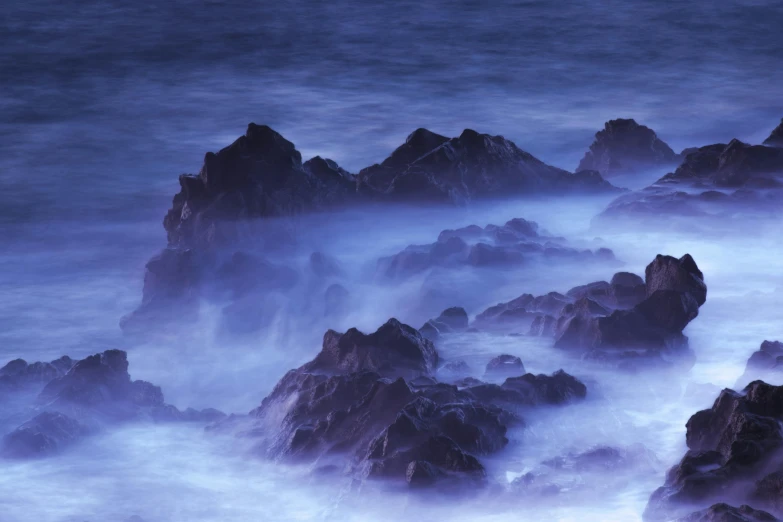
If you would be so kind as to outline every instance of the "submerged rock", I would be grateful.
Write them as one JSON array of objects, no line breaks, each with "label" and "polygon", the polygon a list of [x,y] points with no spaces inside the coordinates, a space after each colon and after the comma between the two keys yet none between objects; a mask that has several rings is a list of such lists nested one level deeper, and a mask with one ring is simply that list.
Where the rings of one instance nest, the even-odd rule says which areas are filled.
[{"label": "submerged rock", "polygon": [[626,174],[658,167],[669,166],[678,162],[680,158],[668,145],[659,139],[654,131],[632,119],[617,119],[606,122],[604,129],[595,134],[595,140],[577,168],[577,171],[590,170],[598,171],[604,176],[608,177],[620,174]]}]

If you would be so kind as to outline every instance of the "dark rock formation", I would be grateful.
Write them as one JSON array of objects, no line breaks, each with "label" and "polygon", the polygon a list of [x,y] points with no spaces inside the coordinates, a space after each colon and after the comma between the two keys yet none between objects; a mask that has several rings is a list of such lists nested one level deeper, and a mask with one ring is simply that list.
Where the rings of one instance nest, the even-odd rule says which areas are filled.
[{"label": "dark rock formation", "polygon": [[485,370],[485,375],[493,377],[506,377],[514,375],[521,375],[525,373],[524,365],[520,358],[516,356],[505,354],[496,357],[489,361]]},{"label": "dark rock formation", "polygon": [[359,191],[372,196],[404,201],[428,201],[461,203],[477,198],[498,197],[503,198],[513,195],[551,193],[560,194],[571,192],[604,192],[615,189],[597,173],[582,173],[575,175],[545,164],[501,136],[492,136],[467,129],[458,137],[449,139],[419,128],[407,138],[406,143],[396,150],[383,162],[361,170],[356,178]]},{"label": "dark rock formation", "polygon": [[178,421],[208,423],[223,417],[221,412],[211,409],[200,411],[191,409],[181,412],[173,406],[165,404],[160,388],[147,382],[130,378],[126,353],[119,350],[109,350],[73,363],[70,358],[64,357],[52,363],[36,363],[28,365],[21,360],[13,361],[3,368],[4,377],[32,375],[27,370],[33,368],[46,370],[33,372],[37,384],[46,383],[29,409],[36,415],[3,438],[2,455],[18,458],[50,456],[94,432],[120,422],[147,420],[163,422]]},{"label": "dark rock formation", "polygon": [[440,233],[436,242],[425,245],[411,245],[395,255],[380,259],[378,263],[378,272],[387,278],[404,278],[437,267],[445,268],[470,267],[516,267],[537,259],[548,263],[583,262],[614,262],[616,258],[610,249],[600,248],[594,251],[577,249],[567,246],[563,238],[549,236],[539,231],[537,223],[518,218],[509,221],[501,226],[490,224],[483,228],[473,225],[454,230],[445,230]]},{"label": "dark rock formation", "polygon": [[773,384],[783,384],[783,343],[776,341],[764,341],[761,345],[758,351],[754,352],[747,361],[746,368],[743,374],[737,381],[737,387],[741,388],[754,380],[761,380]]},{"label": "dark rock formation", "polygon": [[[702,504],[722,498],[752,499],[755,505],[764,508],[771,503],[773,508],[779,481],[774,473],[783,468],[780,449],[783,445],[780,423],[783,419],[783,387],[769,385],[761,381],[754,381],[740,393],[727,389],[722,391],[711,409],[701,411],[692,416],[687,423],[686,443],[689,449],[679,464],[669,471],[664,486],[655,491],[649,501],[645,514],[646,520],[661,520],[681,505]],[[755,492],[747,487],[757,480]]]},{"label": "dark rock formation", "polygon": [[675,522],[777,522],[779,519],[764,511],[757,510],[747,505],[742,505],[738,508],[729,505],[724,503],[719,503],[700,511],[679,519]]},{"label": "dark rock formation", "polygon": [[594,142],[578,166],[577,171],[594,170],[599,172],[606,177],[621,174],[627,174],[656,167],[669,166],[677,163],[681,158],[668,145],[659,139],[654,131],[645,126],[637,124],[633,119],[617,119],[606,122],[603,130],[596,133]]},{"label": "dark rock formation", "polygon": [[181,191],[174,197],[173,204],[163,221],[171,247],[190,247],[216,243],[236,237],[236,230],[230,224],[235,221],[275,215],[284,215],[323,208],[343,202],[355,192],[355,184],[353,176],[337,166],[334,162],[316,157],[304,164],[293,144],[268,127],[251,123],[245,135],[217,153],[207,153],[199,176],[180,175]]},{"label": "dark rock formation", "polygon": [[783,184],[783,149],[759,145],[748,145],[736,139],[727,144],[714,144],[690,150],[680,166],[673,172],[666,175],[650,187],[618,197],[593,222],[597,225],[608,225],[615,221],[627,226],[628,218],[643,220],[655,215],[656,225],[674,218],[691,217],[705,217],[720,219],[731,219],[736,216],[760,214],[778,214],[780,210],[779,202]]},{"label": "dark rock formation", "polygon": [[777,147],[783,147],[783,118],[780,124],[774,129],[770,135],[763,143],[768,146]]},{"label": "dark rock formation", "polygon": [[660,255],[645,269],[645,282],[638,276],[626,272],[616,273],[611,282],[600,281],[573,288],[565,294],[553,293],[537,297],[526,293],[514,300],[491,307],[476,316],[476,324],[485,328],[502,327],[527,328],[532,335],[554,335],[556,347],[575,351],[590,359],[628,359],[629,363],[640,356],[653,356],[659,359],[663,352],[687,352],[687,338],[681,334],[686,325],[698,315],[699,308],[706,300],[706,286],[701,272],[689,254],[679,259]]},{"label": "dark rock formation", "polygon": [[29,364],[25,361],[21,359],[17,359],[10,362],[0,369],[0,392],[5,391],[14,391],[23,389],[37,385],[44,385],[50,381],[65,374],[73,365],[74,361],[66,356],[64,356],[56,360],[48,363],[44,362],[36,362]]},{"label": "dark rock formation", "polygon": [[586,395],[583,383],[562,372],[549,376],[526,375],[509,379],[501,386],[472,381],[471,386],[461,388],[437,382],[432,372],[439,358],[431,343],[410,327],[391,319],[376,332],[366,335],[353,329],[341,335],[330,331],[325,334],[323,348],[313,361],[287,373],[247,420],[234,419],[225,423],[237,422],[242,434],[259,439],[260,448],[271,456],[318,462],[323,466],[337,466],[361,477],[388,478],[405,481],[412,487],[483,483],[486,474],[478,457],[501,450],[508,442],[505,435],[509,423],[518,422],[520,409],[543,404],[562,404]]}]

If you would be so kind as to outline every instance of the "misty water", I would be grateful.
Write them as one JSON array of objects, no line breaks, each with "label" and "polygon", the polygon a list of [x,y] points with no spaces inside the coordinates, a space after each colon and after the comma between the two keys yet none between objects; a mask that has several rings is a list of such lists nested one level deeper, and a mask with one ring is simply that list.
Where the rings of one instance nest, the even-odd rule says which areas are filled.
[{"label": "misty water", "polygon": [[[783,338],[780,222],[749,222],[745,230],[674,231],[651,224],[643,230],[599,230],[590,223],[612,197],[506,201],[454,209],[403,208],[370,209],[298,218],[292,228],[293,248],[270,253],[270,258],[297,268],[304,277],[291,293],[269,296],[273,319],[263,330],[239,337],[222,333],[219,308],[206,302],[192,327],[144,341],[122,336],[118,321],[139,304],[145,263],[166,244],[161,221],[177,188],[177,174],[198,170],[204,153],[230,144],[250,121],[268,124],[295,143],[305,158],[320,153],[352,171],[381,160],[417,126],[456,136],[465,128],[503,135],[547,163],[572,171],[605,120],[630,116],[651,127],[676,150],[734,138],[760,143],[783,114],[780,92],[783,6],[773,1],[723,2],[717,6],[668,2],[575,2],[565,11],[546,2],[450,3],[389,2],[380,7],[358,2],[308,2],[226,6],[216,2],[145,4],[117,1],[87,3],[38,1],[8,5],[0,26],[0,364],[18,357],[31,361],[84,356],[112,348],[127,349],[132,377],[160,384],[169,403],[243,413],[255,408],[285,372],[313,358],[327,329],[373,331],[391,316],[417,327],[447,306],[464,306],[470,315],[526,292],[540,294],[611,277],[619,269],[641,274],[656,254],[692,255],[705,275],[709,299],[685,331],[697,359],[690,371],[628,375],[589,367],[552,349],[550,339],[471,332],[444,338],[438,348],[443,357],[463,359],[478,370],[497,353],[518,354],[528,371],[548,373],[562,368],[588,383],[588,401],[540,413],[509,434],[510,446],[486,460],[488,472],[500,488],[548,458],[601,445],[638,448],[646,456],[624,474],[595,473],[569,477],[569,488],[557,496],[533,499],[513,493],[482,492],[469,499],[420,498],[380,485],[323,479],[305,467],[250,457],[241,442],[193,426],[131,425],[102,433],[57,457],[31,462],[3,461],[0,476],[0,521],[123,521],[136,514],[148,522],[248,520],[488,520],[638,521],[649,496],[685,451],[685,422],[696,410],[710,406],[720,387],[732,387],[762,340]],[[612,248],[618,265],[532,266],[513,271],[465,270],[447,274],[450,292],[441,303],[423,306],[414,299],[428,284],[425,274],[396,285],[376,280],[375,261],[410,244],[432,243],[442,229],[498,223],[522,216],[581,248]],[[340,259],[353,304],[347,316],[329,320],[306,277],[307,258],[318,250]],[[644,186],[664,172],[612,181],[630,189]]]}]

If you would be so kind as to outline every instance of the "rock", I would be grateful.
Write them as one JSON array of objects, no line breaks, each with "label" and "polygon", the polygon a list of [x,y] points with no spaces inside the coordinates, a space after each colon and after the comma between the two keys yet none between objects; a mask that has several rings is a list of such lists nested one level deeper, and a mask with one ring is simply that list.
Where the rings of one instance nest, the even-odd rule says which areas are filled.
[{"label": "rock", "polygon": [[[372,334],[366,335],[352,329],[342,335],[327,331],[322,350],[312,361],[286,374],[248,419],[230,417],[218,424],[229,427],[234,423],[240,435],[257,438],[258,447],[274,458],[284,457],[301,461],[318,461],[319,467],[332,466],[363,478],[405,481],[410,487],[480,485],[485,482],[486,473],[478,457],[499,451],[509,442],[506,437],[507,425],[521,421],[515,409],[568,401],[585,393],[584,385],[572,377],[559,373],[549,377],[528,375],[515,380],[509,379],[502,386],[485,384],[472,378],[463,388],[438,382],[430,372],[439,359],[431,345],[415,330],[392,319]],[[466,368],[465,363],[452,365],[458,372]]]},{"label": "rock", "polygon": [[774,129],[770,135],[763,143],[768,146],[775,147],[783,147],[783,118],[780,124]]},{"label": "rock", "polygon": [[764,491],[769,491],[767,484],[774,490],[774,478],[764,482],[770,468],[780,464],[778,453],[783,444],[780,426],[783,415],[783,386],[772,386],[761,381],[754,381],[740,393],[730,390],[723,390],[711,408],[697,413],[691,417],[686,425],[686,442],[689,449],[679,464],[669,471],[665,484],[652,494],[645,513],[645,520],[659,520],[683,504],[702,503],[722,498],[729,494],[736,498],[748,500],[749,495],[745,485],[748,480],[760,480],[755,498],[764,497]]},{"label": "rock", "polygon": [[387,377],[431,375],[438,364],[438,355],[431,341],[427,340],[416,330],[394,319],[390,319],[374,333],[367,335],[353,328],[342,334],[329,329],[324,336],[322,349],[315,359],[302,368],[308,372],[352,372],[371,371]]},{"label": "rock", "polygon": [[626,174],[674,164],[681,158],[665,143],[658,138],[655,132],[645,126],[637,124],[633,119],[617,119],[606,122],[604,129],[595,134],[595,140],[577,168],[577,171],[594,170],[607,177],[620,174]]},{"label": "rock", "polygon": [[647,266],[645,273],[646,294],[648,298],[658,291],[664,290],[686,295],[695,300],[699,307],[706,302],[707,290],[702,273],[691,256],[687,253],[679,259],[669,256],[664,256],[659,254],[652,263]]},{"label": "rock", "polygon": [[443,333],[457,332],[467,330],[469,323],[468,316],[464,308],[458,307],[453,307],[445,310],[436,318],[430,320],[418,330],[427,338],[434,341]]},{"label": "rock", "polygon": [[577,176],[543,163],[501,136],[492,136],[467,129],[457,138],[449,139],[419,128],[407,138],[406,143],[396,150],[383,163],[360,170],[357,179],[358,191],[378,198],[383,197],[394,200],[463,203],[477,198],[502,197],[514,194],[530,194],[580,192],[606,192],[615,189],[598,174]]},{"label": "rock", "polygon": [[777,514],[783,513],[783,470],[779,470],[768,474],[756,482],[751,495],[753,502],[761,505]]},{"label": "rock", "polygon": [[469,375],[472,371],[469,365],[464,361],[459,360],[455,361],[450,361],[446,363],[438,369],[438,376],[445,375],[449,379],[453,379],[456,377],[463,378]]},{"label": "rock", "polygon": [[486,367],[485,372],[486,375],[494,377],[505,376],[518,376],[524,374],[525,372],[524,366],[520,358],[512,355],[504,354],[496,357],[489,361]]},{"label": "rock", "polygon": [[56,412],[43,412],[20,426],[3,438],[2,456],[24,459],[44,457],[56,454],[89,434],[90,430],[75,420]]},{"label": "rock", "polygon": [[742,505],[738,508],[729,505],[724,503],[719,503],[708,508],[679,519],[676,522],[778,522],[777,518],[766,512],[754,509],[747,505]]},{"label": "rock", "polygon": [[189,248],[222,243],[237,237],[236,222],[260,217],[289,214],[320,209],[343,203],[356,191],[353,176],[337,166],[334,162],[317,157],[303,165],[300,154],[291,143],[269,127],[250,123],[245,135],[217,153],[207,153],[199,176],[180,176],[181,191],[174,197],[173,203],[164,220],[164,226],[168,234],[169,246]]},{"label": "rock", "polygon": [[635,467],[642,467],[653,470],[657,464],[657,459],[654,454],[642,445],[634,445],[626,448],[621,448],[609,446],[596,446],[583,452],[566,454],[567,455],[544,461],[543,464],[554,469],[579,472],[620,471]]},{"label": "rock", "polygon": [[750,357],[747,362],[745,371],[738,381],[738,387],[742,388],[753,380],[760,379],[773,384],[777,383],[783,379],[783,343],[776,341],[763,341],[759,350],[753,353]]}]

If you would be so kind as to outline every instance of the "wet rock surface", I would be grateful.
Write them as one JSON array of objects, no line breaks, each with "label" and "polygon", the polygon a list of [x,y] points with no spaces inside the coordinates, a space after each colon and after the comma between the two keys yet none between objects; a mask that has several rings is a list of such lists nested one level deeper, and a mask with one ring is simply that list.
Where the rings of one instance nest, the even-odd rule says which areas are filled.
[{"label": "wet rock surface", "polygon": [[658,167],[672,166],[681,159],[666,143],[659,139],[653,130],[630,119],[617,119],[606,122],[603,130],[596,133],[595,140],[577,168],[577,171],[594,170],[599,172],[606,177],[621,174],[626,174]]},{"label": "wet rock surface", "polygon": [[233,427],[240,434],[257,440],[260,449],[271,456],[335,466],[359,477],[392,479],[418,488],[435,484],[446,487],[485,483],[486,473],[479,457],[502,450],[507,445],[507,426],[522,422],[520,415],[530,408],[545,405],[561,405],[586,397],[586,387],[577,379],[561,371],[551,376],[526,374],[506,379],[502,385],[484,383],[473,379],[465,388],[438,382],[435,372],[438,356],[431,343],[413,328],[392,319],[371,334],[364,334],[354,329],[342,334],[326,332],[321,352],[310,362],[286,374],[259,407]]},{"label": "wet rock surface", "polygon": [[665,520],[668,515],[687,505],[697,505],[728,498],[749,502],[762,509],[779,510],[780,478],[779,472],[783,467],[780,450],[783,445],[780,424],[783,419],[783,387],[770,385],[761,381],[753,381],[741,393],[727,389],[722,391],[711,408],[697,413],[690,418],[687,424],[686,440],[688,451],[679,463],[668,472],[665,484],[652,494],[645,512],[645,520]]},{"label": "wet rock surface", "polygon": [[[31,368],[35,369],[36,380],[26,384],[37,385],[40,392],[21,410],[32,417],[5,435],[0,453],[5,457],[20,458],[44,457],[56,454],[89,435],[121,423],[136,421],[171,422],[177,421],[206,423],[221,419],[225,414],[213,409],[201,410],[188,409],[183,412],[165,402],[160,388],[146,381],[132,380],[128,372],[127,354],[119,350],[109,350],[74,362],[68,356],[49,363],[28,364],[20,360],[13,361],[0,370],[4,378],[10,376],[29,376]],[[14,421],[20,414],[16,413],[8,419],[0,419],[5,426]],[[47,370],[42,373],[37,370],[42,368]]]}]

